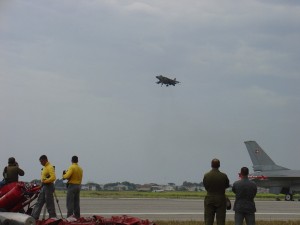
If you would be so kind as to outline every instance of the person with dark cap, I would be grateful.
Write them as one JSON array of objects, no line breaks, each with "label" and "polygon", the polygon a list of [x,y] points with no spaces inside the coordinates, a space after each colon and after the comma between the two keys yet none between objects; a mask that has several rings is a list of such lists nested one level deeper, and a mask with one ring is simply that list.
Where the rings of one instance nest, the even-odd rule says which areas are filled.
[{"label": "person with dark cap", "polygon": [[203,180],[203,184],[208,194],[205,196],[204,205],[205,210],[204,211],[204,215],[205,225],[213,225],[215,216],[216,216],[217,225],[225,225],[226,213],[226,200],[225,191],[229,186],[229,180],[226,174],[219,171],[220,163],[219,159],[213,159],[211,162],[211,170],[205,174]]},{"label": "person with dark cap", "polygon": [[6,184],[14,182],[18,182],[19,178],[19,176],[24,176],[25,172],[20,168],[14,157],[10,157],[8,160],[8,166],[5,167],[3,172],[3,176],[4,178],[0,185],[1,186],[5,185]]},{"label": "person with dark cap", "polygon": [[46,203],[46,207],[49,214],[49,218],[55,218],[57,217],[55,208],[54,199],[54,192],[55,190],[54,183],[56,179],[55,170],[54,166],[51,165],[46,155],[42,155],[39,159],[40,162],[43,167],[41,174],[41,179],[42,187],[36,203],[32,211],[31,215],[34,219],[38,220],[42,209],[44,205]]},{"label": "person with dark cap", "polygon": [[235,212],[235,225],[243,225],[243,220],[245,219],[247,225],[255,225],[255,216],[256,208],[254,200],[255,197],[257,192],[257,186],[254,182],[249,180],[248,175],[250,170],[246,167],[242,167],[240,171],[240,175],[241,179],[233,183],[232,191],[236,194],[236,196],[233,209]]},{"label": "person with dark cap", "polygon": [[67,171],[63,171],[63,173],[62,178],[68,180],[67,185],[67,194],[66,199],[67,213],[67,217],[73,216],[77,218],[80,218],[80,196],[81,184],[83,175],[83,171],[81,167],[78,164],[78,158],[77,156],[73,156],[71,160],[71,164],[72,163],[69,167]]}]

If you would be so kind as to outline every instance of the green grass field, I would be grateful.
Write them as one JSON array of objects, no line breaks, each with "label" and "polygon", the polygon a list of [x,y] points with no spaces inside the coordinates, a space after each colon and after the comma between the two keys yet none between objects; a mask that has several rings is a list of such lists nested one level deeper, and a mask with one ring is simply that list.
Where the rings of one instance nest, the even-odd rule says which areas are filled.
[{"label": "green grass field", "polygon": [[[163,192],[152,192],[130,191],[81,191],[81,197],[102,198],[163,198],[186,199],[204,199],[206,192],[179,192],[175,191]],[[277,196],[278,198],[279,196],[280,200],[284,200],[284,195],[277,195],[265,193],[258,193],[256,197],[257,200],[262,199],[275,200]],[[63,191],[57,190],[56,192],[57,196],[61,196],[59,197],[65,196],[66,192],[67,191]],[[235,195],[231,192],[226,193],[229,198],[234,199]],[[298,195],[294,195],[294,198],[298,200],[300,198],[299,193]]]}]

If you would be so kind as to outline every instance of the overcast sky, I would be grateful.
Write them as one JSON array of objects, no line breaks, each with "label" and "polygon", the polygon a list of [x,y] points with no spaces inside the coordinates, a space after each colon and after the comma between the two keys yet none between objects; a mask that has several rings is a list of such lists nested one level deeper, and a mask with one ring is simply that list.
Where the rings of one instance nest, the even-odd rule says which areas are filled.
[{"label": "overcast sky", "polygon": [[[78,155],[80,164],[84,171],[84,181],[101,183],[129,181],[135,183],[165,183],[200,182],[210,167],[211,158],[221,159],[221,170],[227,173],[231,183],[237,179],[237,174],[241,166],[253,167],[243,141],[255,139],[277,164],[293,169],[299,169],[300,99],[300,2],[284,0],[219,1],[211,0],[146,0],[142,1],[128,0],[1,0],[0,6],[0,169],[6,165],[8,157],[14,156],[25,171],[25,176],[21,180],[29,181],[39,177],[41,166],[38,159],[44,153],[56,167],[57,177],[61,178],[62,170],[68,169],[72,155]],[[180,80],[180,84],[174,87],[162,87],[154,82],[159,74]]]}]

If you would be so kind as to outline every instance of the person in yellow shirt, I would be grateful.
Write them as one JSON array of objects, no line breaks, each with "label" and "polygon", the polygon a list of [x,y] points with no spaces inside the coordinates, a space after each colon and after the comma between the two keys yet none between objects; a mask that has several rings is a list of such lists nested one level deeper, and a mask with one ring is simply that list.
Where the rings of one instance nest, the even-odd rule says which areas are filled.
[{"label": "person in yellow shirt", "polygon": [[56,179],[55,171],[54,166],[51,165],[46,155],[42,155],[39,159],[40,162],[43,167],[41,174],[41,179],[42,187],[36,203],[32,211],[31,215],[34,219],[38,220],[42,209],[45,203],[46,203],[46,207],[49,214],[49,218],[57,218],[56,213],[54,201],[54,197],[53,195],[55,190],[54,183]]},{"label": "person in yellow shirt", "polygon": [[83,175],[83,171],[81,167],[78,164],[78,158],[77,156],[73,156],[71,160],[72,164],[69,167],[67,171],[63,171],[63,173],[62,178],[68,180],[67,185],[67,194],[66,199],[67,213],[67,217],[74,216],[77,218],[80,218],[80,196],[81,184]]}]

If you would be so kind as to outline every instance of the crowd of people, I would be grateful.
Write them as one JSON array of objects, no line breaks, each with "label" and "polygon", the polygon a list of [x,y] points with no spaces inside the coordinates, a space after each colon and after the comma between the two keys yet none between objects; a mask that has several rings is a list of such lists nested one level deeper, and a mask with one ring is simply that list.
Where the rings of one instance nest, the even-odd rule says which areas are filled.
[{"label": "crowd of people", "polygon": [[[203,180],[203,184],[207,192],[204,201],[204,217],[205,225],[213,225],[215,217],[216,219],[217,225],[225,225],[226,215],[226,211],[228,208],[228,198],[226,197],[225,190],[230,186],[228,176],[219,170],[220,166],[220,160],[214,158],[211,162],[211,170],[204,175]],[[241,179],[233,183],[232,190],[235,194],[235,200],[233,208],[235,212],[235,225],[242,225],[245,219],[247,225],[255,225],[255,215],[256,209],[254,199],[257,192],[257,188],[256,184],[248,179],[249,169],[246,167],[242,167],[240,171],[240,177]],[[43,207],[45,204],[50,218],[57,218],[54,201],[55,190],[54,183],[56,179],[55,168],[48,160],[47,155],[43,155],[38,159],[43,167],[41,174],[41,179],[42,187],[36,202],[33,208],[31,215],[34,219],[39,219],[40,214]],[[67,181],[67,194],[66,199],[67,217],[71,217],[80,218],[80,193],[83,174],[83,170],[78,164],[78,157],[74,155],[71,159],[71,164],[68,169],[63,171],[62,178]],[[8,183],[19,181],[19,176],[24,176],[24,172],[19,166],[14,157],[10,157],[8,160],[8,166],[4,167],[3,175],[4,179],[0,184],[2,186]]]}]

